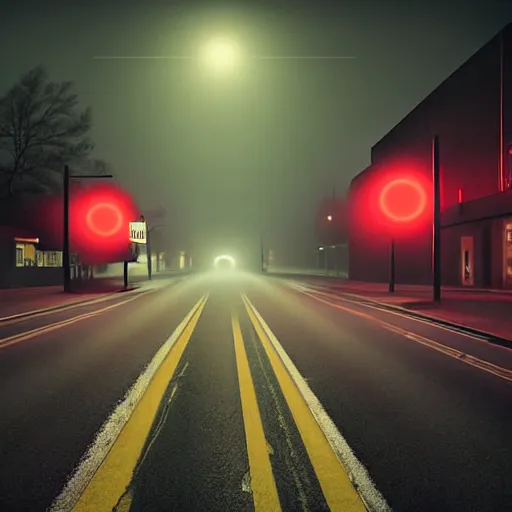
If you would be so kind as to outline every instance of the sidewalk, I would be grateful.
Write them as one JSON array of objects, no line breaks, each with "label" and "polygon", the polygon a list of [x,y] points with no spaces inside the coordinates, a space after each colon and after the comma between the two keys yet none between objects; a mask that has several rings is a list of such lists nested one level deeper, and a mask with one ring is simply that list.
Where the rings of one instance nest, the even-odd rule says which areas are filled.
[{"label": "sidewalk", "polygon": [[512,290],[497,290],[471,289],[452,287],[444,287],[442,291],[442,299],[440,304],[434,303],[432,299],[432,287],[428,286],[408,285],[396,285],[394,293],[389,292],[387,283],[367,283],[339,280],[327,283],[323,281],[319,286],[323,289],[352,294],[388,305],[404,308],[410,311],[436,319],[442,320],[485,332],[503,338],[512,340]]}]

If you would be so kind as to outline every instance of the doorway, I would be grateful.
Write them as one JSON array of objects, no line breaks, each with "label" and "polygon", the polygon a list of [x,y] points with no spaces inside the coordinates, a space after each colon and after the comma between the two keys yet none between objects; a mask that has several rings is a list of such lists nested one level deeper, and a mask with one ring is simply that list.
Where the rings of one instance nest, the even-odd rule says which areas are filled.
[{"label": "doorway", "polygon": [[462,285],[467,286],[474,286],[474,240],[472,236],[466,236],[461,238],[461,281]]}]

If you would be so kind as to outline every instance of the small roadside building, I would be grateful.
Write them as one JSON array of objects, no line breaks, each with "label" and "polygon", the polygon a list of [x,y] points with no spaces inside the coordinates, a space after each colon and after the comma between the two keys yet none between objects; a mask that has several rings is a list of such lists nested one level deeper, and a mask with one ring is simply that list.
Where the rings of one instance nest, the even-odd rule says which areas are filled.
[{"label": "small roadside building", "polygon": [[37,235],[24,229],[8,226],[0,226],[0,288],[14,288],[36,286],[45,286],[58,285],[62,283],[62,251],[55,250],[45,247]]}]

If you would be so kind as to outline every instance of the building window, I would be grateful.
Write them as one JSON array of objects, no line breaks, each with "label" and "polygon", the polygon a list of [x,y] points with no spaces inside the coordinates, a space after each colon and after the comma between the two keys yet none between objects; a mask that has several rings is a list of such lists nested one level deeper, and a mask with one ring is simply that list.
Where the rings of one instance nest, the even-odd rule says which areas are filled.
[{"label": "building window", "polygon": [[24,245],[22,244],[16,244],[16,267],[24,267]]},{"label": "building window", "polygon": [[62,266],[62,252],[60,251],[45,251],[44,254],[44,266],[47,267],[58,267]]}]

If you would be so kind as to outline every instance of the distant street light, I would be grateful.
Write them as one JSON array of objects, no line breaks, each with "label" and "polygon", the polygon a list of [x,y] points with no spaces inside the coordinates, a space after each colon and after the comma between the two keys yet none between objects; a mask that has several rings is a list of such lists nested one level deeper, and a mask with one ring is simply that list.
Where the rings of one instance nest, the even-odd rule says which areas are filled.
[{"label": "distant street light", "polygon": [[331,222],[333,218],[332,215],[328,215],[327,218],[328,221]]}]

